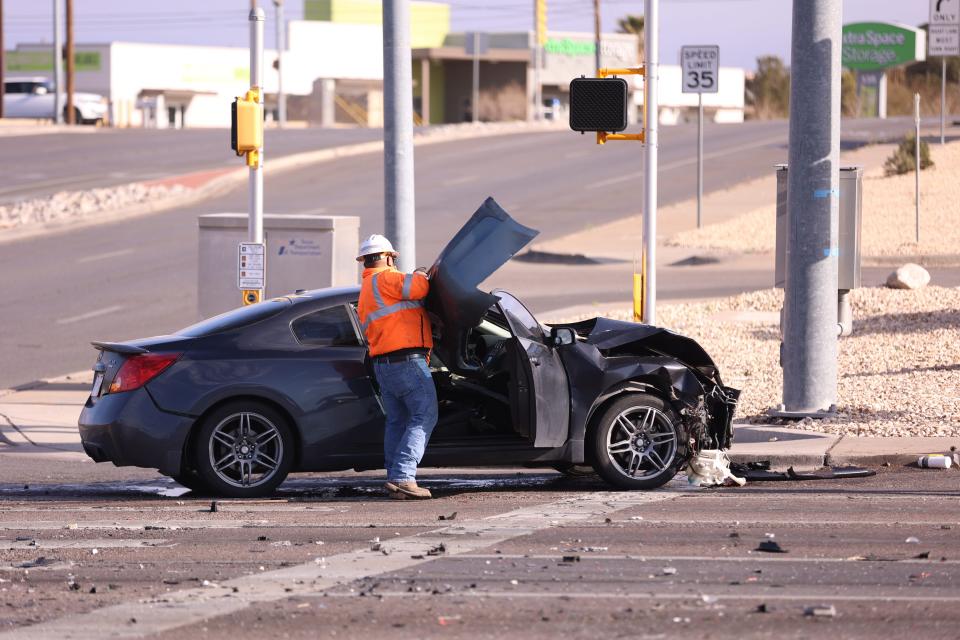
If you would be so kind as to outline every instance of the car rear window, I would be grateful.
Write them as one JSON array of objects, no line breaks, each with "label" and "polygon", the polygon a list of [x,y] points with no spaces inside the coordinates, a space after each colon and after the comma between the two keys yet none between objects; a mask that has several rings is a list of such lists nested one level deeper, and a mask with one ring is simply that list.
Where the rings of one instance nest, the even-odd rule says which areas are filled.
[{"label": "car rear window", "polygon": [[274,316],[290,306],[291,302],[284,298],[270,300],[255,304],[238,308],[200,322],[180,330],[175,334],[187,337],[202,337],[229,330],[241,328]]}]

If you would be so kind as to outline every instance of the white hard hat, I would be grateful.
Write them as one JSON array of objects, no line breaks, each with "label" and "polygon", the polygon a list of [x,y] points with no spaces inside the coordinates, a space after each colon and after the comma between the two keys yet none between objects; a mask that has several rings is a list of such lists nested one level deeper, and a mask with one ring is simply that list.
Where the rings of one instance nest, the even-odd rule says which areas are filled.
[{"label": "white hard hat", "polygon": [[363,260],[364,256],[375,254],[380,254],[384,253],[398,256],[391,243],[385,236],[377,234],[373,234],[361,243],[357,260],[358,262]]}]

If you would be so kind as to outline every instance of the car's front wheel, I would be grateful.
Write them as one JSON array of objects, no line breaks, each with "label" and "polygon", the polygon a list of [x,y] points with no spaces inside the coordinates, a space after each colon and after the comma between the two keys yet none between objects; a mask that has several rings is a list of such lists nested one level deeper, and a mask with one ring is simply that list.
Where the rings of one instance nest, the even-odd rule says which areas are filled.
[{"label": "car's front wheel", "polygon": [[618,398],[602,413],[593,432],[592,442],[595,470],[608,482],[624,489],[651,489],[659,487],[671,480],[687,460],[689,447],[683,426],[677,413],[663,400],[650,394],[636,393]]},{"label": "car's front wheel", "polygon": [[292,467],[294,456],[294,444],[289,425],[283,416],[269,406],[257,402],[240,401],[229,403],[215,410],[205,418],[193,442],[193,464],[204,484],[213,494],[228,497],[243,498],[269,495],[283,482]]}]

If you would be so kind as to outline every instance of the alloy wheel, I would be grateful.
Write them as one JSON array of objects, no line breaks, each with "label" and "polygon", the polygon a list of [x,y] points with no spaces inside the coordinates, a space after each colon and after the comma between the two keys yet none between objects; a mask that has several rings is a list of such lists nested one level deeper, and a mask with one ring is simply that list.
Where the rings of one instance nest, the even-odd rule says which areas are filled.
[{"label": "alloy wheel", "polygon": [[262,415],[254,412],[241,412],[230,415],[224,419],[213,429],[209,441],[209,461],[212,469],[223,482],[235,487],[250,488],[259,486],[269,481],[277,472],[283,458],[283,439],[275,424]]},{"label": "alloy wheel", "polygon": [[673,424],[667,415],[654,407],[644,406],[635,406],[627,409],[618,414],[608,432],[606,440],[606,450],[608,458],[617,471],[628,478],[640,480],[661,474],[673,464],[677,451],[677,436]]}]

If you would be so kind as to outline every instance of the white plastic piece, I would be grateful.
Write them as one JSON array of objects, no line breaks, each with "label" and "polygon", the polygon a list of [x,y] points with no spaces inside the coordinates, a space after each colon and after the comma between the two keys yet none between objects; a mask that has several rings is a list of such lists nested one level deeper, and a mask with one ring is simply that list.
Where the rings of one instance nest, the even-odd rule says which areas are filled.
[{"label": "white plastic piece", "polygon": [[951,467],[952,461],[951,457],[947,455],[935,454],[928,454],[918,458],[918,466],[922,468],[936,468],[947,469]]},{"label": "white plastic piece", "polygon": [[690,460],[687,467],[688,481],[690,485],[702,487],[725,486],[745,486],[746,479],[734,476],[730,470],[730,460],[724,451],[717,449],[715,450],[702,450]]}]

